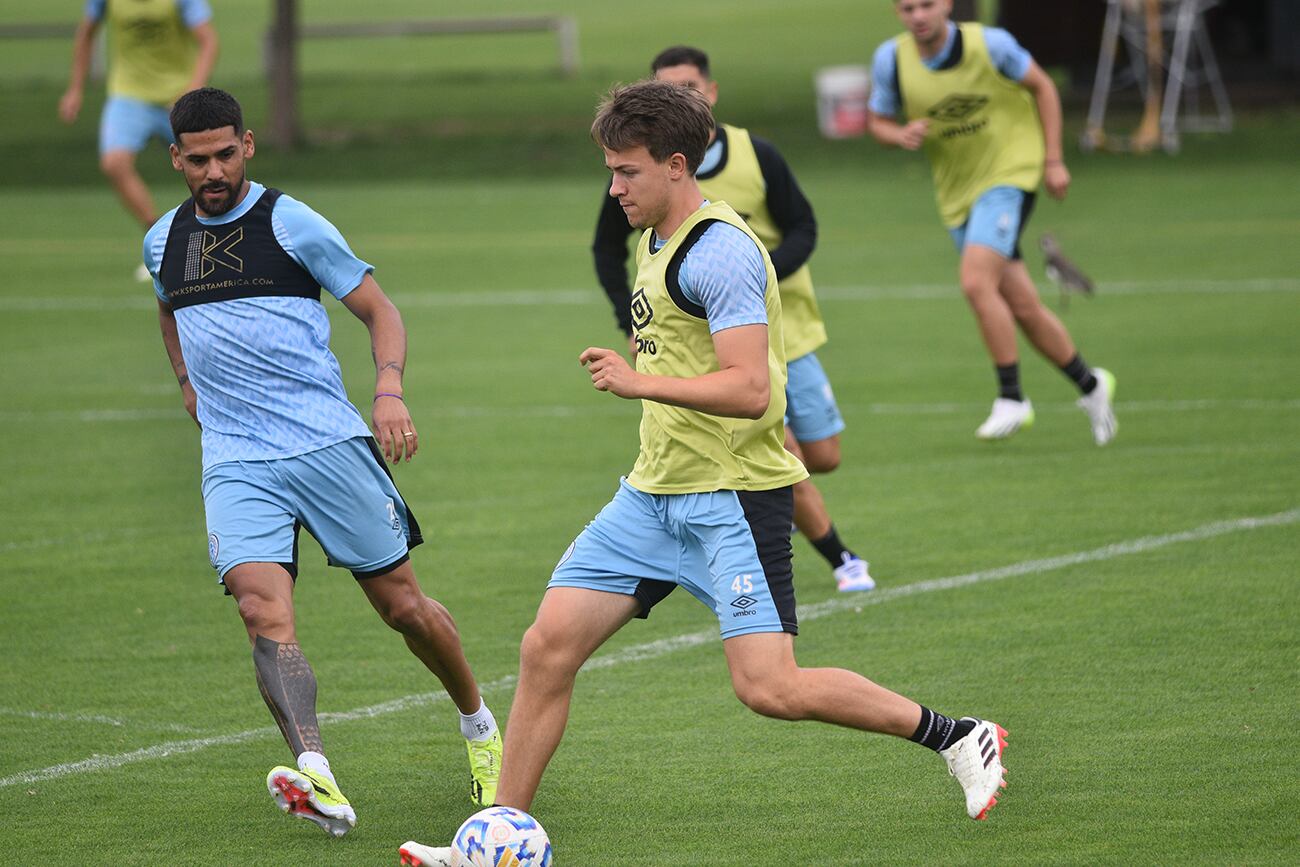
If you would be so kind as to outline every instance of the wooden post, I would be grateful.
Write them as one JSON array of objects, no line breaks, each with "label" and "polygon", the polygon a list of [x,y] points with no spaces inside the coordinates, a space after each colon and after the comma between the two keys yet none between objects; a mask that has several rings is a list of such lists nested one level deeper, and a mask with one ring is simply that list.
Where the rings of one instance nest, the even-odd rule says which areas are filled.
[{"label": "wooden post", "polygon": [[953,20],[964,21],[973,21],[978,20],[978,4],[977,0],[953,0],[953,9],[952,16]]},{"label": "wooden post", "polygon": [[296,0],[274,0],[275,7],[273,24],[268,34],[267,55],[266,61],[270,91],[269,110],[270,140],[278,149],[291,150],[297,145],[299,135],[296,53],[297,43]]}]

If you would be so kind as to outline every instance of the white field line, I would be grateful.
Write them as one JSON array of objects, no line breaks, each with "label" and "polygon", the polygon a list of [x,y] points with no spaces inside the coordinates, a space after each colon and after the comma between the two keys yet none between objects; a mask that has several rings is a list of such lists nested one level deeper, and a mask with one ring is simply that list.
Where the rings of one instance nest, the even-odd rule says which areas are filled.
[{"label": "white field line", "polygon": [[[581,405],[497,406],[449,405],[435,406],[423,414],[438,418],[466,419],[507,417],[535,419],[633,415],[639,412],[635,404],[606,401]],[[170,409],[19,410],[0,410],[0,423],[106,423],[189,419],[181,407]],[[1119,413],[1279,410],[1300,409],[1300,399],[1280,399],[1210,399],[1118,401],[1116,405]],[[845,403],[840,404],[842,409],[856,410],[879,415],[940,415],[974,413],[987,410],[988,402],[888,403]],[[1036,409],[1049,412],[1076,412],[1074,402],[1058,402],[1035,403]]]},{"label": "white field line", "polygon": [[0,716],[16,717],[37,720],[94,724],[159,731],[166,731],[184,733],[197,733],[199,729],[189,726],[171,723],[140,723],[98,714],[32,711],[0,707]]},{"label": "white field line", "polygon": [[[589,289],[516,289],[446,292],[396,291],[390,296],[400,308],[577,306],[599,303],[603,294],[594,286]],[[1099,282],[1097,295],[1202,294],[1217,295],[1300,292],[1300,278],[1272,277],[1224,280],[1167,280]],[[0,296],[0,312],[138,312],[156,309],[156,301],[150,292],[140,295],[112,298],[73,295],[49,297]],[[818,297],[824,300],[849,301],[960,299],[960,291],[954,283],[818,287]],[[1050,293],[1051,287],[1044,283],[1043,290]]]},{"label": "white field line", "polygon": [[[1039,574],[1086,563],[1104,561],[1184,543],[1202,541],[1226,534],[1300,523],[1300,508],[1277,513],[1215,522],[1182,532],[1142,537],[1085,551],[1017,563],[1003,567],[917,582],[798,607],[798,617],[803,623],[850,609],[857,609],[925,593],[947,590],[1022,575]],[[107,770],[134,763],[200,751],[215,746],[232,745],[279,734],[278,727],[267,726],[218,736],[172,741],[123,753],[92,756],[82,760],[26,771],[0,778],[0,788]],[[608,669],[719,641],[716,628],[644,643],[595,657],[584,666],[584,671]],[[340,722],[369,719],[447,700],[445,692],[415,694],[350,711],[320,714],[321,721]],[[515,685],[516,676],[507,676],[481,685],[483,692],[495,692]]]}]

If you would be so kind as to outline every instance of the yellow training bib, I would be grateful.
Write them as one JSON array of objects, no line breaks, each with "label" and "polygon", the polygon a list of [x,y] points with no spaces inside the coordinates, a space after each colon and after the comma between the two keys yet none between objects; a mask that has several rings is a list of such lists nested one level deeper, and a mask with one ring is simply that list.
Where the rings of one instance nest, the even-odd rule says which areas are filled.
[{"label": "yellow training bib", "polygon": [[952,69],[932,70],[925,66],[914,38],[908,33],[896,38],[898,84],[907,120],[930,119],[924,147],[931,164],[939,210],[944,224],[950,228],[963,225],[976,198],[994,186],[1009,186],[1032,192],[1038,187],[1043,174],[1044,146],[1041,124],[1032,96],[1024,87],[1002,75],[991,61],[981,24],[959,24],[962,53],[960,60]]},{"label": "yellow training bib", "polygon": [[[783,447],[786,371],[782,326],[781,300],[773,267],[764,249],[767,277],[765,304],[768,322],[770,402],[766,413],[758,420],[727,418],[644,399],[639,454],[628,481],[633,487],[651,494],[676,494],[731,490],[768,490],[789,485],[808,477],[801,463]],[[647,230],[637,245],[638,270],[630,305],[635,335],[643,348],[637,355],[637,370],[643,374],[688,378],[720,370],[705,312],[683,296],[676,276],[689,249],[712,223],[725,222],[742,230],[763,250],[760,240],[728,204],[718,201],[696,210],[657,251],[651,252],[653,229]]]},{"label": "yellow training bib", "polygon": [[108,93],[166,106],[178,98],[189,83],[197,57],[197,43],[191,31],[184,25],[176,0],[108,0],[106,14],[111,55],[109,64]]}]

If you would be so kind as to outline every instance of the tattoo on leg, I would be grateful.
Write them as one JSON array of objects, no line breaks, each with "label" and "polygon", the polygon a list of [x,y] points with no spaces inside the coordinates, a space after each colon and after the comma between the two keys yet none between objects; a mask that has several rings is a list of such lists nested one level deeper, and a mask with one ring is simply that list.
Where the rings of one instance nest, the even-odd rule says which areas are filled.
[{"label": "tattoo on leg", "polygon": [[253,653],[258,688],[295,757],[306,751],[323,752],[316,712],[316,697],[317,687],[314,673],[297,643],[279,643],[258,634],[255,641]]}]

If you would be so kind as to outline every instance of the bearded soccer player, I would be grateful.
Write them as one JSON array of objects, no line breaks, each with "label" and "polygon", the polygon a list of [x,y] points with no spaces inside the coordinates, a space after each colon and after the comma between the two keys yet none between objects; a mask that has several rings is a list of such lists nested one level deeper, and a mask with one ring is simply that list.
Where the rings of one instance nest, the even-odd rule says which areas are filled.
[{"label": "bearded soccer player", "polygon": [[1062,117],[1059,95],[1051,79],[1007,31],[951,21],[951,0],[894,0],[895,9],[907,32],[881,45],[875,53],[869,110],[870,132],[881,144],[926,152],[931,164],[940,214],[960,254],[960,283],[995,367],[1000,389],[990,414],[975,434],[983,440],[1001,440],[1034,423],[1034,409],[1020,386],[1016,327],[1044,357],[1058,367],[1080,391],[1078,406],[1088,415],[1095,444],[1103,447],[1113,439],[1118,427],[1113,408],[1116,380],[1109,371],[1087,365],[1060,319],[1043,305],[1021,256],[1020,237],[1032,209],[1040,180],[1053,198],[1063,200],[1072,181],[1062,155]]},{"label": "bearded soccer player", "polygon": [[[471,799],[484,806],[493,802],[502,744],[493,716],[481,698],[450,613],[420,590],[408,551],[422,541],[419,528],[388,472],[385,461],[411,460],[420,442],[402,393],[407,338],[400,315],[372,277],[373,266],[357,258],[334,226],[303,203],[246,177],[246,160],[255,155],[253,132],[244,128],[239,103],[225,91],[205,87],[182,96],[171,110],[173,168],[182,173],[193,196],[163,216],[144,238],[144,260],[155,282],[162,335],[188,410],[202,429],[202,484],[211,562],[227,592],[233,595],[250,640],[257,684],[298,764],[275,767],[266,782],[280,808],[339,837],[355,825],[355,812],[339,789],[324,751],[316,713],[316,678],[297,640],[293,602],[300,528],[306,528],[322,546],[330,563],[350,570],[374,609],[440,681],[458,708],[471,763]],[[368,327],[377,371],[371,418],[373,434],[344,391],[338,361],[329,349],[330,321],[320,301],[322,287]]]},{"label": "bearded soccer player", "polygon": [[[152,195],[135,168],[138,154],[154,136],[169,144],[172,140],[168,111],[173,102],[182,94],[206,84],[218,57],[218,40],[208,0],[87,0],[83,18],[75,33],[69,85],[59,103],[59,116],[67,123],[73,123],[79,115],[96,32],[105,22],[109,33],[108,96],[102,111],[99,133],[100,166],[127,211],[147,230],[158,219]],[[150,277],[142,268],[138,275],[143,282]]]},{"label": "bearded soccer player", "polygon": [[[847,669],[799,667],[795,659],[796,615],[790,544],[793,486],[807,471],[783,445],[785,350],[778,279],[761,240],[729,204],[708,202],[694,178],[714,127],[708,101],[695,90],[651,80],[614,90],[600,107],[591,131],[613,176],[609,190],[633,227],[645,230],[637,244],[637,272],[630,307],[635,336],[642,344],[634,370],[614,348],[587,347],[579,356],[597,390],[642,403],[639,458],[611,500],[577,537],[555,567],[534,622],[522,639],[520,674],[510,714],[497,804],[527,811],[565,728],[576,674],[602,643],[681,585],[718,617],[725,659],[737,698],[760,715],[786,720],[812,720],[911,739],[940,753],[963,788],[968,816],[984,819],[1003,781],[1001,760],[1005,732],[992,721],[942,716]],[[405,848],[408,863],[435,863],[446,854]]]},{"label": "bearded soccer player", "polygon": [[[846,426],[816,352],[828,339],[807,263],[816,243],[817,225],[814,213],[786,161],[771,143],[733,125],[717,124],[695,177],[704,195],[712,201],[725,201],[737,211],[767,248],[778,277],[784,315],[789,380],[786,387],[785,447],[801,459],[809,473],[827,473],[837,468],[841,460],[840,435]],[[839,591],[867,591],[875,587],[866,562],[842,542],[821,493],[810,478],[794,484],[794,524],[831,566]],[[631,336],[633,330],[627,272],[628,238],[633,231],[615,198],[604,196],[592,249],[599,279],[614,308],[619,327]],[[716,106],[719,85],[711,76],[708,54],[696,48],[676,45],[657,54],[650,66],[656,79],[693,87]],[[640,351],[633,339],[632,351]]]}]

